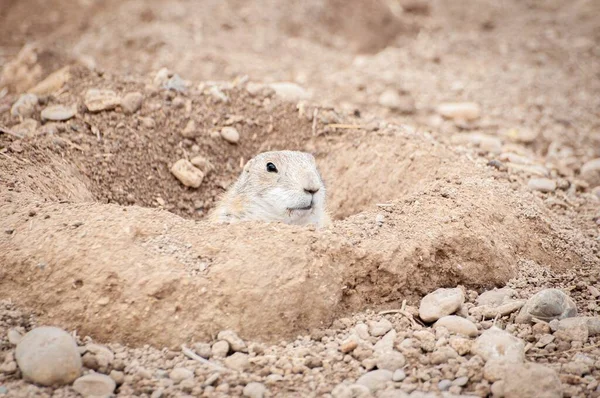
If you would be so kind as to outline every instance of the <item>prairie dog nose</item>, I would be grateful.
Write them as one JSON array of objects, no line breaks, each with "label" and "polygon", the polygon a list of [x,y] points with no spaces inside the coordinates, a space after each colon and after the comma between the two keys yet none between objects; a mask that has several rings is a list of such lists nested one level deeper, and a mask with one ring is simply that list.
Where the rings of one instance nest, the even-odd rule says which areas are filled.
[{"label": "prairie dog nose", "polygon": [[305,192],[310,194],[313,195],[318,192],[320,188],[316,187],[311,187],[309,188],[304,188],[304,190]]}]

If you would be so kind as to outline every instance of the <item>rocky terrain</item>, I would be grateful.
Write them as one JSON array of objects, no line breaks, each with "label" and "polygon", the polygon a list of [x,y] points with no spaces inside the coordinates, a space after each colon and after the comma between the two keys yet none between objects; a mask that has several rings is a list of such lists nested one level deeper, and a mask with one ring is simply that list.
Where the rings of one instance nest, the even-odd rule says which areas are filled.
[{"label": "rocky terrain", "polygon": [[[600,397],[600,117],[600,23],[597,2],[584,0],[573,3],[524,1],[461,3],[398,0],[222,1],[63,1],[59,7],[40,0],[4,1],[0,10],[0,396],[288,397]],[[259,152],[282,148],[313,152],[328,189],[328,205],[336,221],[329,230],[268,224],[213,225],[205,219],[219,197],[237,177],[246,161]]]}]

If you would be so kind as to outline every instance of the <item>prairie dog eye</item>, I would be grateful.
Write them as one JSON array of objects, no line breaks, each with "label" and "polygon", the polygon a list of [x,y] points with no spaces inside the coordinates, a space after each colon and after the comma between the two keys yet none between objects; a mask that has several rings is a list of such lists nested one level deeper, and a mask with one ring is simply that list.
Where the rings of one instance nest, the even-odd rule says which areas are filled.
[{"label": "prairie dog eye", "polygon": [[276,173],[278,172],[277,168],[272,162],[268,162],[266,166],[266,170],[269,172]]}]

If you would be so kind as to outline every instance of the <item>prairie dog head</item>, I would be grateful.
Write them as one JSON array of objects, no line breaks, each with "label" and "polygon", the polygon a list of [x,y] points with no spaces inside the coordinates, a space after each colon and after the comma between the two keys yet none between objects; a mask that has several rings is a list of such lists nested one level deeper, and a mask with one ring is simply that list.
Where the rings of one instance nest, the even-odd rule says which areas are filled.
[{"label": "prairie dog head", "polygon": [[228,193],[218,216],[222,219],[277,221],[296,225],[309,224],[322,225],[326,217],[325,210],[325,189],[313,156],[307,153],[292,151],[275,151],[261,153],[249,161],[245,166],[239,178]]}]

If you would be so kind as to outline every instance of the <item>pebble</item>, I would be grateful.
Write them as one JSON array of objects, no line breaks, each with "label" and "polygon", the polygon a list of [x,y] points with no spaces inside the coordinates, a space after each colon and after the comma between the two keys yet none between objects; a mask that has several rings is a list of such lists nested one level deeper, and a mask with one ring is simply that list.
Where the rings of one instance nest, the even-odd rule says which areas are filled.
[{"label": "pebble", "polygon": [[10,329],[7,334],[7,338],[10,343],[14,345],[16,345],[22,340],[23,336],[20,332],[15,329]]},{"label": "pebble", "polygon": [[123,372],[116,370],[114,370],[114,369],[110,371],[109,377],[110,377],[114,380],[117,385],[119,385],[123,384],[125,380],[125,376]]},{"label": "pebble", "polygon": [[444,103],[439,105],[437,109],[438,113],[444,117],[451,119],[458,120],[473,120],[479,118],[481,111],[479,105],[475,103],[469,102],[462,102],[458,103]]},{"label": "pebble", "polygon": [[581,377],[591,372],[590,366],[581,361],[575,361],[573,362],[569,362],[565,364],[562,365],[562,371],[569,374],[573,374]]},{"label": "pebble", "polygon": [[501,289],[496,289],[484,292],[477,297],[476,302],[477,305],[480,306],[486,305],[491,307],[495,307],[501,305],[510,300],[516,294],[515,290],[508,288],[503,288]]},{"label": "pebble", "polygon": [[182,367],[175,367],[169,374],[169,378],[174,381],[172,382],[178,383],[184,380],[189,379],[194,377],[194,373],[190,370]]},{"label": "pebble", "polygon": [[470,379],[466,376],[464,376],[456,379],[452,382],[452,386],[453,385],[461,387],[466,386],[469,380]]},{"label": "pebble", "polygon": [[542,365],[534,363],[524,363],[522,364],[510,364],[507,368],[503,382],[503,390],[504,398],[536,398],[540,397],[547,398],[559,398],[563,396],[561,381],[555,371]]},{"label": "pebble", "polygon": [[231,356],[224,358],[224,363],[228,368],[242,372],[249,368],[250,364],[248,355],[240,352],[235,352]]},{"label": "pebble", "polygon": [[515,320],[518,323],[530,323],[533,317],[548,322],[554,319],[563,319],[569,317],[573,317],[577,315],[577,310],[576,305],[572,299],[559,289],[544,289],[537,293],[527,300],[526,304],[522,308]]},{"label": "pebble", "polygon": [[394,329],[390,329],[373,347],[376,352],[382,352],[391,350],[394,348],[394,344],[396,337],[397,333]]},{"label": "pebble", "polygon": [[558,324],[557,330],[555,331],[554,336],[561,340],[570,341],[568,342],[575,341],[585,342],[588,340],[590,333],[588,323],[585,317],[576,317],[572,318],[568,318],[560,320]]},{"label": "pebble", "polygon": [[206,343],[195,343],[193,346],[194,352],[201,357],[206,359],[210,358],[211,354],[211,348],[210,344]]},{"label": "pebble", "polygon": [[78,378],[73,384],[73,389],[84,397],[110,397],[116,388],[116,382],[110,377],[103,374],[93,373]]},{"label": "pebble", "polygon": [[254,398],[261,398],[265,395],[266,391],[266,387],[261,383],[255,382],[251,382],[246,385],[243,390],[243,394],[245,397]]},{"label": "pebble", "polygon": [[452,381],[445,379],[443,380],[442,380],[438,383],[438,387],[440,391],[445,391],[449,389],[452,385]]},{"label": "pebble", "polygon": [[440,318],[433,326],[435,329],[439,327],[444,327],[450,331],[451,333],[460,334],[471,337],[476,337],[478,334],[478,330],[476,325],[472,322],[467,319],[454,315],[451,315]]},{"label": "pebble", "polygon": [[125,114],[133,114],[137,112],[137,111],[141,109],[144,97],[142,93],[138,92],[133,92],[126,94],[123,98],[121,102],[121,107]]},{"label": "pebble", "polygon": [[221,341],[218,341],[213,344],[211,349],[212,353],[212,357],[223,358],[226,356],[230,349],[229,344],[227,341],[219,340]]},{"label": "pebble", "polygon": [[45,108],[41,113],[41,117],[43,120],[58,121],[65,121],[70,119],[76,115],[75,107],[67,107],[63,105],[53,105]]},{"label": "pebble", "polygon": [[460,308],[464,301],[464,294],[460,288],[440,288],[424,297],[421,301],[419,309],[419,315],[422,320],[426,322],[433,322],[447,315],[451,315]]},{"label": "pebble", "polygon": [[341,383],[336,386],[332,389],[331,396],[334,398],[353,398],[353,393],[351,387],[343,383]]},{"label": "pebble", "polygon": [[473,344],[471,340],[464,338],[456,336],[452,336],[449,340],[450,347],[454,349],[458,354],[462,356],[468,354],[471,350]]},{"label": "pebble", "polygon": [[66,82],[68,82],[71,76],[70,73],[70,67],[66,66],[52,73],[34,87],[28,91],[39,96],[47,96],[59,90],[63,87]]},{"label": "pebble", "polygon": [[528,129],[520,129],[514,128],[505,132],[505,137],[514,142],[527,144],[531,143],[535,141],[539,135],[539,131]]},{"label": "pebble", "polygon": [[486,151],[492,153],[500,153],[502,150],[502,142],[499,138],[492,136],[479,133],[462,133],[458,134],[454,134],[451,138],[452,143],[461,145],[470,144],[480,148],[481,150]]},{"label": "pebble", "polygon": [[81,358],[75,341],[71,335],[63,330],[55,327],[38,327],[27,333],[16,346],[16,360],[24,378],[45,386],[70,384],[81,374],[82,368]]},{"label": "pebble", "polygon": [[393,327],[392,323],[385,318],[380,319],[382,320],[376,321],[371,321],[368,323],[369,327],[369,332],[371,336],[378,337],[382,336],[389,332]]},{"label": "pebble", "polygon": [[395,371],[403,367],[407,363],[403,354],[397,351],[393,350],[389,350],[382,352],[378,353],[376,359],[376,364],[378,369],[384,369],[392,371]]},{"label": "pebble", "polygon": [[354,340],[350,340],[343,342],[340,347],[340,351],[343,353],[349,353],[351,352],[358,347],[358,343]]},{"label": "pebble", "polygon": [[105,371],[114,360],[114,353],[108,348],[104,346],[97,344],[89,344],[85,346],[85,348],[88,354],[92,355],[96,366],[90,366],[86,365],[86,367],[90,367],[96,370],[100,369]]},{"label": "pebble", "polygon": [[415,104],[413,99],[409,96],[400,96],[398,92],[392,89],[388,89],[381,93],[378,100],[378,104],[389,109],[401,112],[407,114],[413,113],[415,110]]},{"label": "pebble", "polygon": [[197,134],[197,129],[196,124],[194,120],[189,120],[185,127],[181,132],[181,136],[185,138],[195,138]]},{"label": "pebble", "polygon": [[233,127],[224,127],[220,132],[221,137],[226,141],[232,144],[237,144],[240,140],[240,135],[238,131]]},{"label": "pebble", "polygon": [[217,339],[227,341],[232,351],[237,352],[246,352],[247,348],[246,343],[232,330],[225,330],[218,333]]},{"label": "pebble", "polygon": [[204,173],[200,170],[195,167],[191,162],[185,159],[181,159],[174,163],[170,170],[173,175],[184,185],[188,187],[197,188],[200,186],[204,178]]},{"label": "pebble", "polygon": [[387,382],[392,380],[393,374],[391,371],[383,369],[379,369],[377,370],[371,371],[361,376],[355,383],[366,387],[373,393],[380,390],[385,389]]},{"label": "pebble", "polygon": [[554,192],[556,189],[556,182],[550,179],[546,178],[531,178],[528,182],[528,188],[533,191],[538,191],[547,193],[550,192]]},{"label": "pebble", "polygon": [[486,319],[493,319],[499,316],[505,316],[510,314],[522,308],[527,301],[521,300],[514,300],[506,303],[495,307],[485,306],[474,307],[470,309],[470,314],[474,316],[478,315]]},{"label": "pebble", "polygon": [[121,103],[121,99],[115,92],[111,90],[94,89],[90,89],[85,93],[84,103],[89,112],[98,112],[106,110],[111,110],[122,104]]},{"label": "pebble", "polygon": [[505,331],[495,326],[492,327],[481,334],[475,341],[472,347],[472,353],[481,356],[484,360],[497,359],[502,359],[508,362],[515,362],[519,363],[524,361],[524,342],[520,339]]},{"label": "pebble", "polygon": [[587,182],[593,187],[600,186],[600,158],[596,158],[587,162],[582,165],[581,170],[581,178]]},{"label": "pebble", "polygon": [[404,370],[402,369],[398,369],[393,373],[392,378],[392,380],[396,382],[400,382],[404,380],[406,378],[406,374]]},{"label": "pebble", "polygon": [[11,115],[14,116],[26,118],[32,116],[38,103],[38,97],[34,94],[22,94],[14,104],[11,108]]},{"label": "pebble", "polygon": [[276,95],[280,98],[285,101],[296,102],[303,100],[307,100],[311,98],[311,95],[302,87],[297,84],[290,82],[278,82],[269,84],[269,87],[274,90]]}]

